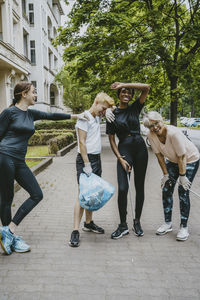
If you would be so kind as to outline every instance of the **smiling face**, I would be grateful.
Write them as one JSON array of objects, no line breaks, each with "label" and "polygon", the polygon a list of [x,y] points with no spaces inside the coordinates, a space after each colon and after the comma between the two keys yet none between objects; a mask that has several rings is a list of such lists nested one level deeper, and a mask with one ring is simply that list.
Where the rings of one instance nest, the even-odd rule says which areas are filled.
[{"label": "smiling face", "polygon": [[29,90],[30,91],[25,92],[27,91],[22,92],[22,96],[23,98],[26,102],[28,106],[36,104],[35,103],[37,95],[35,91],[35,88],[32,84]]},{"label": "smiling face", "polygon": [[160,120],[149,120],[149,127],[148,125],[149,130],[159,136],[162,135],[163,131],[165,127],[162,121]]},{"label": "smiling face", "polygon": [[131,101],[132,99],[132,91],[131,89],[123,88],[122,88],[119,95],[120,102],[123,104],[128,104],[130,100]]}]

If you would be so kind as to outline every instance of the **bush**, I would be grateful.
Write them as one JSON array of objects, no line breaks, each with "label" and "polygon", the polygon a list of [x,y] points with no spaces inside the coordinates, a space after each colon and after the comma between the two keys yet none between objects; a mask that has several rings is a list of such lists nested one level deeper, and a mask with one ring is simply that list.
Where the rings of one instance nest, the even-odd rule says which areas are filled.
[{"label": "bush", "polygon": [[51,129],[43,130],[45,129],[41,129],[36,131],[40,134],[53,133],[57,133],[57,135],[58,135],[62,134],[61,135],[69,132],[73,133],[75,138],[76,138],[76,130],[74,129]]},{"label": "bush", "polygon": [[49,140],[49,153],[54,154],[58,153],[56,152],[63,148],[70,144],[74,141],[74,135],[71,133],[66,133],[68,134],[58,136]]},{"label": "bush", "polygon": [[33,136],[32,135],[28,142],[28,145],[33,146],[37,145],[41,145],[41,141],[40,143],[41,139],[41,135],[37,132],[35,132]]},{"label": "bush", "polygon": [[72,134],[73,138],[77,136],[76,135],[75,130],[70,130],[70,133],[69,130],[50,130],[52,131],[44,130],[39,130],[35,132],[33,136],[29,139],[28,144],[29,146],[42,145],[48,145],[49,140],[56,137],[66,135],[68,135],[68,133]]},{"label": "bush", "polygon": [[73,120],[54,121],[42,121],[38,123],[35,124],[35,128],[36,130],[47,129],[45,130],[52,129],[75,129],[76,120],[72,119]]}]

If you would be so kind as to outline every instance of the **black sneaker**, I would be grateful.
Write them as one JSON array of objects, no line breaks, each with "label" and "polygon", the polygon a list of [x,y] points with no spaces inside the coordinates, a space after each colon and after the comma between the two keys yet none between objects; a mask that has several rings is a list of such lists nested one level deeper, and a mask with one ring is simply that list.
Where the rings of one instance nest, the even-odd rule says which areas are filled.
[{"label": "black sneaker", "polygon": [[139,220],[134,220],[133,226],[133,230],[136,236],[143,236],[144,234],[143,229],[142,231],[141,225]]},{"label": "black sneaker", "polygon": [[97,233],[104,234],[104,229],[98,226],[92,221],[88,224],[87,225],[85,221],[84,223],[84,227],[81,229],[84,231]]},{"label": "black sneaker", "polygon": [[116,231],[115,231],[111,234],[111,238],[114,239],[118,239],[124,236],[125,235],[129,234],[129,232],[127,224],[119,224],[119,225]]},{"label": "black sneaker", "polygon": [[79,232],[78,230],[74,230],[73,232],[72,230],[71,236],[71,240],[70,238],[69,245],[72,247],[78,247],[80,242],[79,236]]}]

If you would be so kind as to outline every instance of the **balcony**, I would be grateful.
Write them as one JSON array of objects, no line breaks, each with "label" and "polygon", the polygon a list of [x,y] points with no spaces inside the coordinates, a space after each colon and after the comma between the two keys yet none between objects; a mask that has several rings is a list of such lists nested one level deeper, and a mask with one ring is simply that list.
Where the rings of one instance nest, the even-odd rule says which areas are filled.
[{"label": "balcony", "polygon": [[20,54],[14,50],[14,48],[0,40],[0,68],[3,69],[14,68],[23,73],[28,74],[30,73],[30,62],[25,56]]}]

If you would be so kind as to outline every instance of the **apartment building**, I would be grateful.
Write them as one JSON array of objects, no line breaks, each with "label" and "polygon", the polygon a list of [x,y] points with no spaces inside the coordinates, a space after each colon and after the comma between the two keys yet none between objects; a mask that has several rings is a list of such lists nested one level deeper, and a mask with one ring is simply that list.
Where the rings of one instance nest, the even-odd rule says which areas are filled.
[{"label": "apartment building", "polygon": [[34,108],[46,111],[58,112],[63,110],[63,93],[62,88],[57,85],[54,80],[55,76],[62,66],[62,50],[60,46],[56,48],[52,46],[52,40],[57,36],[57,29],[61,24],[61,17],[64,13],[61,4],[59,0],[0,0],[0,111],[9,106],[12,101],[13,95],[13,89],[15,84],[20,81],[27,80],[33,83],[37,90],[37,102]]}]

